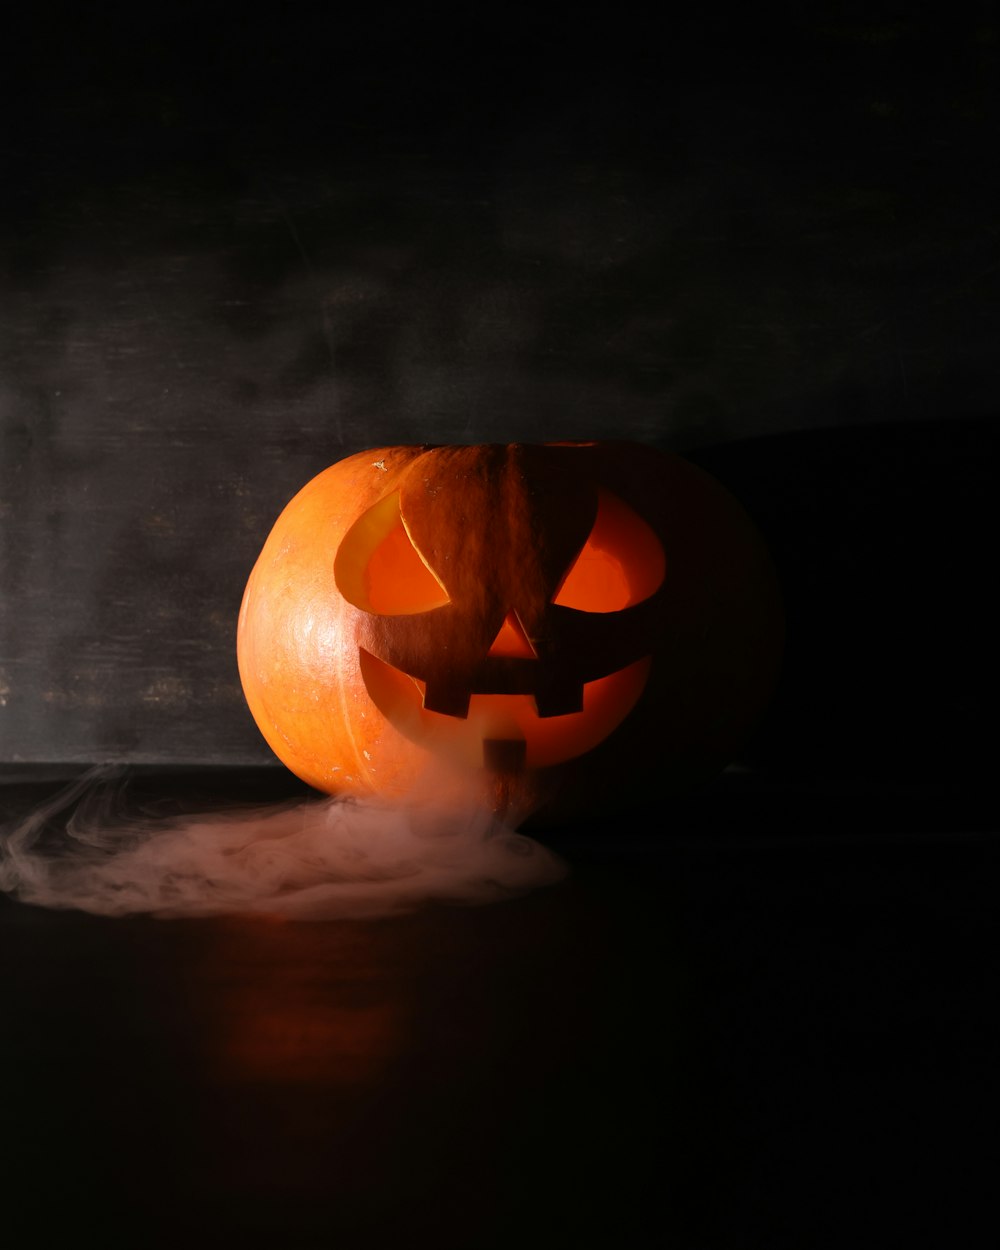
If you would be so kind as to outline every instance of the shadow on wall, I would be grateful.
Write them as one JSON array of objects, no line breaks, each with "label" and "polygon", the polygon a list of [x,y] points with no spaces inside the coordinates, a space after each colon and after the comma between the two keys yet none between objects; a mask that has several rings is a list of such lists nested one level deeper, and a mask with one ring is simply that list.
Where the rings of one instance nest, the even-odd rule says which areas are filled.
[{"label": "shadow on wall", "polygon": [[995,764],[998,626],[994,540],[1000,529],[998,433],[996,422],[951,420],[823,430],[723,445],[687,454],[739,496],[764,533],[778,568],[786,602],[788,637],[783,673],[770,712],[747,753],[747,764],[798,778],[915,785],[982,784]]}]

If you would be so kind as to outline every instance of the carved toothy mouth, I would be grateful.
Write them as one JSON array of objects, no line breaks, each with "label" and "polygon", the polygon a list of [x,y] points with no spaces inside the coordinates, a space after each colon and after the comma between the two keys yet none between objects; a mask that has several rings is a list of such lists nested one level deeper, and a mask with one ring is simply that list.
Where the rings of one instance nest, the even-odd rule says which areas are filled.
[{"label": "carved toothy mouth", "polygon": [[359,652],[361,673],[370,698],[389,723],[409,740],[435,753],[451,755],[471,767],[485,766],[500,771],[546,768],[587,753],[599,744],[626,718],[643,692],[651,666],[650,656],[596,680],[583,684],[582,710],[541,717],[532,694],[472,694],[465,718],[432,711],[424,706],[424,683],[361,648]]}]

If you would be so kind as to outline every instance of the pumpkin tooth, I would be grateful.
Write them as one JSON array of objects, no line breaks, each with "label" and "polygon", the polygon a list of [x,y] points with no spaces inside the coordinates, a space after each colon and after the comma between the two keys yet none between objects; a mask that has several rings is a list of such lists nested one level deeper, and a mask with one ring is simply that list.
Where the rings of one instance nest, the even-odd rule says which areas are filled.
[{"label": "pumpkin tooth", "polygon": [[462,719],[466,719],[469,713],[470,691],[467,687],[464,691],[453,686],[429,683],[424,691],[423,706],[427,710]]},{"label": "pumpkin tooth", "polygon": [[580,712],[583,708],[583,686],[581,682],[569,680],[558,684],[549,683],[538,689],[535,694],[535,703],[538,717],[545,718]]},{"label": "pumpkin tooth", "polygon": [[511,773],[523,771],[526,765],[527,742],[523,739],[507,739],[483,738],[483,763],[486,768],[499,773]]}]

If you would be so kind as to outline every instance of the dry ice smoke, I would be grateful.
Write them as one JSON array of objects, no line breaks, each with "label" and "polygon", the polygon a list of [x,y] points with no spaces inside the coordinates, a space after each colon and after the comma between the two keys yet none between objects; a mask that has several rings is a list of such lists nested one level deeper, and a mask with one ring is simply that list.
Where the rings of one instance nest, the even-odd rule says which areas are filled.
[{"label": "dry ice smoke", "polygon": [[192,917],[238,913],[306,919],[364,918],[402,913],[432,902],[472,905],[500,901],[558,881],[566,875],[566,864],[540,844],[509,829],[476,804],[445,809],[423,802],[401,807],[351,799],[323,798],[170,817],[123,810],[123,785],[105,770],[89,773],[21,820],[0,828],[0,888],[25,902],[51,908],[70,908],[108,916]]}]

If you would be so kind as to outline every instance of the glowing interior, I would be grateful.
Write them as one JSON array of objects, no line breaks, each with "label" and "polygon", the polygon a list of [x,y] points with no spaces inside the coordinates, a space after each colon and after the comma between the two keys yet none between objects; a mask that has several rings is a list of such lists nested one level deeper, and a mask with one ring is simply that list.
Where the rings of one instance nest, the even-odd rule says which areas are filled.
[{"label": "glowing interior", "polygon": [[531,695],[472,695],[467,718],[457,718],[423,708],[424,684],[362,650],[360,654],[362,675],[371,698],[385,718],[406,737],[427,749],[450,755],[470,767],[482,767],[484,739],[523,741],[526,747],[524,766],[531,769],[548,767],[582,755],[602,742],[629,714],[645,687],[651,664],[649,657],[583,686],[583,707],[576,713],[540,718]]},{"label": "glowing interior", "polygon": [[537,654],[515,613],[509,612],[489,649],[488,655],[492,657],[531,659],[537,659]]},{"label": "glowing interior", "polygon": [[665,578],[666,562],[662,546],[650,527],[625,503],[609,492],[600,489],[597,517],[587,540],[563,581],[553,601],[556,605],[593,613],[615,612],[643,601],[657,591]]},{"label": "glowing interior", "polygon": [[393,493],[368,510],[348,531],[337,554],[334,570],[338,588],[349,602],[367,612],[382,615],[406,615],[425,612],[449,603],[449,595],[413,545],[400,515],[398,493]]},{"label": "glowing interior", "polygon": [[[406,615],[426,612],[449,603],[447,591],[411,541],[400,513],[398,493],[393,493],[365,512],[344,538],[335,561],[335,578],[343,597],[360,609],[378,615]],[[666,558],[659,540],[647,523],[613,493],[599,489],[597,515],[590,534],[562,582],[553,601],[558,606],[594,613],[616,612],[647,599],[658,590],[666,574]],[[490,654],[530,658],[535,654],[516,618],[507,617]]]}]

